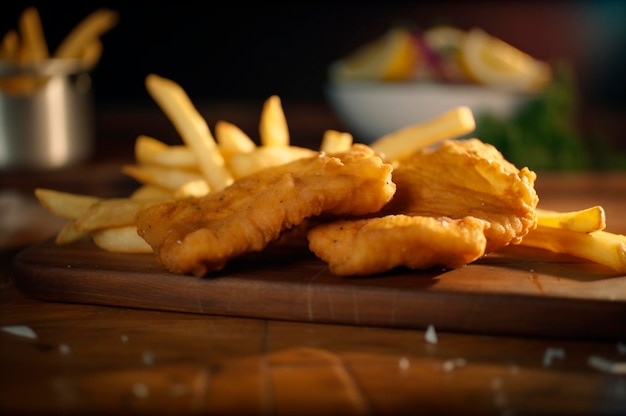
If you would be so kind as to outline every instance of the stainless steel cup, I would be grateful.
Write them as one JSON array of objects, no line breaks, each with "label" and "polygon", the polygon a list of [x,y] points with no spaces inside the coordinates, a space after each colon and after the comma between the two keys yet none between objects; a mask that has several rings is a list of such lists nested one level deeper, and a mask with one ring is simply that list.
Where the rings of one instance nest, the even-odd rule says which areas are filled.
[{"label": "stainless steel cup", "polygon": [[0,61],[0,169],[52,169],[86,161],[92,155],[94,140],[94,112],[90,73],[79,61],[51,59],[40,65],[25,67]]}]

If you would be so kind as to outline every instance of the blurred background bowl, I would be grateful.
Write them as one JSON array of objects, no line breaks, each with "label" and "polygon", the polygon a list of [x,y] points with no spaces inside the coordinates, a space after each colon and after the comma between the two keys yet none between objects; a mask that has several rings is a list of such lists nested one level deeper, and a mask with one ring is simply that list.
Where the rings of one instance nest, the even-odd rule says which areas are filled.
[{"label": "blurred background bowl", "polygon": [[353,134],[355,141],[370,143],[384,135],[413,124],[424,122],[438,116],[447,111],[460,106],[467,106],[471,108],[476,118],[484,114],[505,118],[512,116],[523,104],[537,96],[533,94],[526,94],[467,84],[450,84],[419,82],[396,82],[351,81],[327,83],[325,91],[327,99],[348,131]]}]

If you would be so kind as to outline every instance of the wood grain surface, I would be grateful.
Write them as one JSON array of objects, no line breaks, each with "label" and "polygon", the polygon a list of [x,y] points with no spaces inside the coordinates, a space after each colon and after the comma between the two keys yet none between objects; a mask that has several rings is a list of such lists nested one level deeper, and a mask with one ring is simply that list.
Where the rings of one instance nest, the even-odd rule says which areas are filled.
[{"label": "wood grain surface", "polygon": [[524,247],[509,247],[464,267],[454,270],[433,269],[422,271],[399,269],[385,274],[365,277],[339,277],[329,273],[324,263],[303,247],[269,249],[234,260],[223,271],[201,278],[172,274],[162,269],[151,255],[136,255],[105,252],[87,241],[68,246],[57,246],[50,240],[23,250],[14,260],[13,269],[17,287],[34,297],[46,300],[184,312],[293,321],[423,329],[432,324],[443,330],[485,334],[501,334],[571,338],[618,339],[626,332],[626,277],[603,266],[567,256]]}]

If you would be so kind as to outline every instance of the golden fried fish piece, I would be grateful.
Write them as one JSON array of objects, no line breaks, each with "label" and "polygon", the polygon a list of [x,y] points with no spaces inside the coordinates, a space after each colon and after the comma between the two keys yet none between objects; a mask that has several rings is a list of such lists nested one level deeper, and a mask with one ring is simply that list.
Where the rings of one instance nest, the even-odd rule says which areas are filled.
[{"label": "golden fried fish piece", "polygon": [[322,153],[313,157],[301,159],[280,166],[269,168],[239,179],[227,188],[200,198],[191,198],[158,205],[140,212],[137,219],[138,232],[153,249],[160,263],[169,270],[176,273],[201,276],[224,267],[228,261],[244,253],[261,250],[280,236],[282,232],[302,223],[305,219],[323,214],[344,215],[360,215],[378,211],[391,199],[395,191],[395,185],[391,179],[392,166],[384,161],[367,146],[355,143],[349,151],[331,155]]},{"label": "golden fried fish piece", "polygon": [[489,225],[486,221],[471,217],[456,219],[441,217],[412,216],[399,214],[356,220],[338,220],[315,227],[309,231],[309,248],[320,258],[328,262],[330,271],[337,275],[366,275],[384,272],[400,266],[416,269],[424,269],[436,266],[451,268],[457,268],[474,261],[483,256],[486,243],[484,231]]},{"label": "golden fried fish piece", "polygon": [[395,168],[392,176],[396,186],[396,192],[391,202],[371,218],[355,220],[341,220],[315,227],[308,233],[309,247],[319,257],[328,263],[332,273],[343,275],[366,275],[386,271],[399,266],[421,269],[437,266],[455,268],[471,262],[505,245],[518,243],[536,224],[536,207],[538,200],[534,187],[535,173],[526,168],[520,170],[506,160],[496,148],[477,139],[445,141],[438,148],[421,150]]},{"label": "golden fried fish piece", "polygon": [[519,169],[504,158],[494,146],[475,139],[445,141],[437,148],[418,151],[409,159],[394,170],[393,179],[397,186],[397,190],[393,200],[383,209],[384,213],[461,218],[471,216],[488,221],[490,226],[484,231],[487,241],[486,252],[491,252],[511,243],[519,243],[528,232],[535,228],[537,219],[535,210],[539,199],[534,187],[537,174],[526,167]]}]

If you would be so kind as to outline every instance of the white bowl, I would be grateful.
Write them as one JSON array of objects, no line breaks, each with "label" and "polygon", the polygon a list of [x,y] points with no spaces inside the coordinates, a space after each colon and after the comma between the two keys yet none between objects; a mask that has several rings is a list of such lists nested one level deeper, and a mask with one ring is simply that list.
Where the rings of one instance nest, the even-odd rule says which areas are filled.
[{"label": "white bowl", "polygon": [[331,105],[348,130],[354,137],[355,141],[370,143],[382,136],[407,126],[427,121],[447,111],[460,106],[469,106],[475,117],[486,113],[500,117],[511,117],[521,104],[529,100],[534,95],[508,91],[467,84],[448,84],[421,82],[412,82],[400,83],[367,81],[332,82],[326,86],[326,95]]}]

